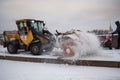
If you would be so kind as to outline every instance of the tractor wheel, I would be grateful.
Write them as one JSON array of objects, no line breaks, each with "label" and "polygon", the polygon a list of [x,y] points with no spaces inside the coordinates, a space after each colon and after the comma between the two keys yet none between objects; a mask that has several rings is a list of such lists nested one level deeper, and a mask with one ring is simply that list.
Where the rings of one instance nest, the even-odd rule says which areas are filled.
[{"label": "tractor wheel", "polygon": [[33,55],[38,55],[42,54],[42,50],[40,49],[41,47],[40,46],[42,45],[38,44],[33,44],[30,46],[30,50]]},{"label": "tractor wheel", "polygon": [[75,49],[74,51],[75,44],[72,42],[68,42],[63,44],[63,48],[64,56],[67,57],[73,57],[75,54]]},{"label": "tractor wheel", "polygon": [[7,49],[10,54],[16,54],[18,50],[17,45],[10,43],[7,45]]}]

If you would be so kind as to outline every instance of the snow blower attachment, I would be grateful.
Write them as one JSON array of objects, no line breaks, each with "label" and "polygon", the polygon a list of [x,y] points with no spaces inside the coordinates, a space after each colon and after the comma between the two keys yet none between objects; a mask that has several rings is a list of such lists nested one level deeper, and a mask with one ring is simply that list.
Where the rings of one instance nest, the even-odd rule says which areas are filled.
[{"label": "snow blower attachment", "polygon": [[96,53],[100,50],[100,44],[98,38],[93,34],[85,32],[79,31],[81,30],[74,30],[68,31],[64,33],[61,33],[56,30],[57,34],[56,33],[57,39],[56,37],[57,44],[55,45],[63,50],[63,56],[68,57],[80,57],[84,55],[90,55]]},{"label": "snow blower attachment", "polygon": [[73,37],[69,37],[72,36],[74,33],[74,31],[68,31],[64,33],[61,33],[56,30],[57,34],[57,40],[55,41],[59,41],[56,43],[58,43],[57,47],[58,45],[63,51],[63,55],[66,57],[71,57],[75,55],[75,50],[76,44],[72,38]]}]

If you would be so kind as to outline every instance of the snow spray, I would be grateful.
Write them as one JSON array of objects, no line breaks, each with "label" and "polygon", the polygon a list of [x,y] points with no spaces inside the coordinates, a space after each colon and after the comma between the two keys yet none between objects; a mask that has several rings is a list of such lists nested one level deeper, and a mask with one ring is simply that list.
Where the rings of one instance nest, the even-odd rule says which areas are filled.
[{"label": "snow spray", "polygon": [[77,44],[75,50],[75,54],[74,58],[79,58],[83,56],[87,56],[94,55],[100,53],[101,49],[102,49],[100,45],[100,42],[96,35],[91,33],[83,32],[76,32],[76,34],[77,34],[79,39],[73,41]]},{"label": "snow spray", "polygon": [[[70,31],[66,33],[63,33],[63,35],[60,35],[57,39],[58,44],[57,42],[57,48],[65,49],[63,46],[63,44],[73,41],[71,42],[75,43],[75,46],[72,46],[71,50],[73,47],[74,54],[75,52],[74,56],[70,57],[71,58],[75,60],[76,59],[78,59],[83,56],[88,56],[96,54],[98,54],[101,50],[102,49],[100,45],[100,42],[96,35],[91,33],[79,31],[80,30],[72,30],[74,31]],[[65,51],[68,53],[69,53],[69,51]]]}]

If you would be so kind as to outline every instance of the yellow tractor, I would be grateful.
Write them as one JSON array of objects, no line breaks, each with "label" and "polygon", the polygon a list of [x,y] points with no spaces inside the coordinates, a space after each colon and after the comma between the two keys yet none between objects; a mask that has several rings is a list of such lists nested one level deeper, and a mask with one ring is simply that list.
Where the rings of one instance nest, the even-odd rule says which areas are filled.
[{"label": "yellow tractor", "polygon": [[40,20],[30,19],[20,19],[22,20],[17,20],[16,22],[18,29],[18,31],[5,31],[3,32],[4,40],[4,45],[2,46],[7,47],[8,52],[12,54],[18,53],[16,52],[20,49],[23,49],[27,51],[32,51],[30,52],[34,55],[38,55],[43,53],[41,52],[48,51],[52,51],[52,50],[54,47],[55,42],[55,38],[52,33],[48,31],[45,27],[45,22]]}]

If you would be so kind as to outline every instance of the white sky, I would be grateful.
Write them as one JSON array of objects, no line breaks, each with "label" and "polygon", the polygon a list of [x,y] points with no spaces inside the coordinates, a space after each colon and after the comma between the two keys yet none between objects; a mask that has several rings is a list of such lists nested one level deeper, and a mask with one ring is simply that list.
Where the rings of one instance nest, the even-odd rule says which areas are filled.
[{"label": "white sky", "polygon": [[8,29],[12,30],[16,29],[16,27],[15,20],[25,18],[31,18],[43,20],[45,21],[48,28],[51,31],[55,32],[56,28],[57,29],[61,31],[64,31],[72,29],[79,29],[84,31],[88,30],[97,29],[108,29],[111,21],[112,28],[116,28],[115,24],[113,23],[117,20],[120,20],[120,0],[0,0],[0,31],[8,30]]}]

